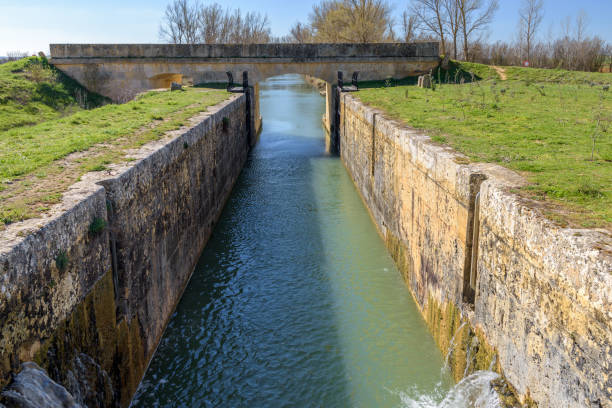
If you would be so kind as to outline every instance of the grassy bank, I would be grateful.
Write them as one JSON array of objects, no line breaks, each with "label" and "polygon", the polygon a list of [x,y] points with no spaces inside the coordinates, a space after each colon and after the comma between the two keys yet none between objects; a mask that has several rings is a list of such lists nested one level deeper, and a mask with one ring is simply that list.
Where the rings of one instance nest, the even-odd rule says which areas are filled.
[{"label": "grassy bank", "polygon": [[226,99],[229,94],[224,90],[198,88],[175,92],[149,92],[124,105],[107,105],[93,110],[81,110],[71,115],[30,126],[16,127],[0,132],[0,222],[6,224],[36,216],[48,210],[50,205],[60,201],[62,193],[88,171],[104,171],[108,164],[127,160],[125,156],[128,150],[161,137],[165,132],[176,129],[187,123],[187,119]]},{"label": "grassy bank", "polygon": [[560,223],[591,227],[612,228],[612,91],[606,89],[612,82],[612,74],[592,73],[510,67],[493,67],[468,63],[456,65],[449,71],[434,72],[434,80],[441,82],[433,89],[422,89],[413,85],[417,81],[411,78],[395,83],[365,83],[357,96],[365,103],[383,109],[390,116],[401,120],[410,126],[427,130],[435,142],[449,145],[475,161],[499,163],[524,175],[530,184],[518,191],[522,195],[543,202],[548,217]]},{"label": "grassy bank", "polygon": [[16,127],[35,124],[68,115],[84,109],[91,109],[110,102],[105,98],[97,94],[88,92],[76,82],[48,64],[46,59],[38,57],[30,57],[7,63],[0,65],[0,132]]}]

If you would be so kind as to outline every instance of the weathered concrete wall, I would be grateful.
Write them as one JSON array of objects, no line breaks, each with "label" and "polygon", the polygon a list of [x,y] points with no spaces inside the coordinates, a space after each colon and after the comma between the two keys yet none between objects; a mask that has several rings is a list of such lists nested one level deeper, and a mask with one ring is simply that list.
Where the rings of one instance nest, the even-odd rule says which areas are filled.
[{"label": "weathered concrete wall", "polygon": [[347,79],[356,71],[360,71],[359,80],[378,80],[390,77],[401,78],[412,74],[427,72],[439,63],[438,42],[416,43],[352,44],[247,44],[243,45],[211,44],[174,45],[150,44],[50,44],[51,63],[89,89],[117,101],[131,98],[134,94],[150,89],[168,87],[172,81],[188,83],[226,82],[226,71],[233,72],[235,80],[240,80],[243,71],[247,71],[251,84],[270,77],[290,73],[310,75],[331,83],[337,80],[337,71],[343,71]]},{"label": "weathered concrete wall", "polygon": [[[137,386],[216,222],[246,159],[250,144],[247,132],[246,97],[240,94],[191,119],[191,125],[166,135],[164,139],[146,145],[131,155],[135,160],[123,165],[110,166],[110,172],[89,173],[64,196],[62,205],[52,218],[11,225],[1,238],[0,262],[2,266],[0,308],[2,378],[6,381],[9,372],[17,370],[22,361],[34,360],[49,372],[50,377],[64,386],[81,403],[87,406],[127,406]],[[102,231],[91,231],[94,218],[104,219],[108,225]]]},{"label": "weathered concrete wall", "polygon": [[[365,106],[354,96],[344,93],[341,97],[340,126],[340,149],[342,158],[418,304],[440,348],[446,353],[453,339],[457,346],[450,355],[450,365],[456,379],[477,369],[493,369],[503,374],[514,388],[514,393],[520,400],[543,407],[611,407],[612,381],[610,374],[612,359],[612,239],[605,231],[578,231],[557,227],[540,215],[534,205],[509,192],[511,187],[525,183],[519,176],[496,165],[468,164],[465,158],[447,148],[434,145],[426,135],[384,117],[382,112]],[[475,292],[469,282],[474,250],[476,278]],[[474,228],[479,232],[477,244],[472,248]],[[474,217],[476,205],[480,217]]]},{"label": "weathered concrete wall", "polygon": [[480,211],[481,221],[478,260],[478,292],[476,296],[475,320],[496,347],[507,377],[521,394],[529,392],[534,401],[548,401],[543,406],[577,406],[612,407],[612,244],[612,240],[609,235],[592,231],[564,229],[554,226],[516,196],[499,187],[495,182],[485,182],[481,189]]},{"label": "weathered concrete wall", "polygon": [[61,322],[65,320],[105,273],[111,270],[111,260],[107,231],[97,234],[89,234],[89,225],[96,217],[107,219],[104,188],[93,183],[79,182],[65,194],[60,212],[46,220],[29,220],[19,225],[12,225],[2,234],[0,250],[1,280],[0,306],[1,332],[0,342],[1,370],[3,379],[23,361],[32,360],[41,347],[41,342],[50,337]]}]

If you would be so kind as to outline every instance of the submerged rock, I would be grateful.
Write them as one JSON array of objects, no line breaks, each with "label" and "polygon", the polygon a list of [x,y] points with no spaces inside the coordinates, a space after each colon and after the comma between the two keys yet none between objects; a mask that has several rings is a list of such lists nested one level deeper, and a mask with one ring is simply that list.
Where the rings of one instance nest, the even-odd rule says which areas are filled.
[{"label": "submerged rock", "polygon": [[0,395],[0,408],[3,402],[7,408],[17,407],[18,408],[83,408],[64,387],[50,379],[45,370],[41,369],[35,362],[26,362],[21,365],[21,371],[13,379],[12,383],[4,389]]}]

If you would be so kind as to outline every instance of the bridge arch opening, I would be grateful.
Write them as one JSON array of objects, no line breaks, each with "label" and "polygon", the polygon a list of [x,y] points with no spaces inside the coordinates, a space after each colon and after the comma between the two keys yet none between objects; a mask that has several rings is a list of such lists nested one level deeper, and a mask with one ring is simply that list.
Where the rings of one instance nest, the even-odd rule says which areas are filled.
[{"label": "bridge arch opening", "polygon": [[150,82],[152,89],[166,88],[170,88],[171,84],[174,82],[181,84],[183,83],[183,74],[177,73],[161,73],[163,74],[158,74],[152,77],[148,78]]}]

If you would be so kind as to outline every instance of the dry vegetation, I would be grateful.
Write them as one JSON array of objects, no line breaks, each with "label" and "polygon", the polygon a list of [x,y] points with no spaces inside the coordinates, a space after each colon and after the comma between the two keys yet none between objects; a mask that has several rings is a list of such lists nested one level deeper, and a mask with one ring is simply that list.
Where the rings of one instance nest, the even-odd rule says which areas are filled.
[{"label": "dry vegetation", "polygon": [[240,9],[225,9],[217,3],[205,5],[198,1],[182,0],[174,0],[166,9],[160,28],[160,38],[171,43],[180,44],[203,43],[242,43],[246,44],[255,43],[266,43],[270,41],[270,30],[268,16],[255,12],[248,12],[243,15]]},{"label": "dry vegetation", "polygon": [[496,65],[512,65],[521,66],[526,62],[532,67],[563,69],[570,70],[597,71],[601,69],[612,54],[612,49],[606,41],[596,35],[589,35],[588,24],[589,19],[584,11],[578,12],[574,18],[568,17],[559,23],[560,35],[543,40],[541,31],[545,13],[543,0],[522,0],[517,6],[515,40],[490,43],[485,40],[483,34],[491,22],[497,7],[497,0],[412,0],[411,5],[403,16],[402,23],[405,38],[410,40],[429,39],[440,41],[442,54],[461,60]]}]

